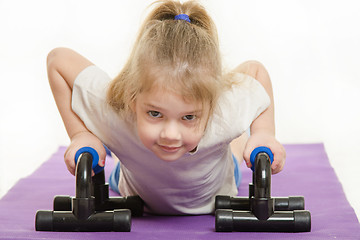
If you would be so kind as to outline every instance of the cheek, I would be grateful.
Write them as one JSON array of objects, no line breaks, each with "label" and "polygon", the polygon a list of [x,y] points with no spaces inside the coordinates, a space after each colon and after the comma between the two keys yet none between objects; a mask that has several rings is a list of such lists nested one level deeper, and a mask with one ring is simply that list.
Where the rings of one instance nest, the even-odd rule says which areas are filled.
[{"label": "cheek", "polygon": [[143,144],[148,148],[156,141],[157,137],[157,133],[156,128],[152,125],[148,124],[146,121],[142,121],[141,120],[137,121],[137,129],[139,137]]},{"label": "cheek", "polygon": [[189,146],[189,148],[192,148],[188,151],[194,150],[193,149],[198,146],[199,143],[204,135],[207,123],[205,119],[202,119],[202,121],[199,126],[189,129],[186,136],[186,140]]},{"label": "cheek", "polygon": [[189,150],[190,151],[194,149],[199,143],[203,135],[203,131],[196,130],[192,129],[192,130],[187,132],[186,136],[184,138],[184,143],[188,146]]}]

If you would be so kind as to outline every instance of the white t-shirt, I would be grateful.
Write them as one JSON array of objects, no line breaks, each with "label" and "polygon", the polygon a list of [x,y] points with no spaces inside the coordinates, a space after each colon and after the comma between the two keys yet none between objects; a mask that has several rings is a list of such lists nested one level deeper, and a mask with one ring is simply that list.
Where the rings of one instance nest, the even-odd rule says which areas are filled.
[{"label": "white t-shirt", "polygon": [[166,162],[160,159],[143,145],[138,136],[136,126],[121,118],[106,102],[106,93],[111,78],[104,72],[96,66],[89,66],[80,73],[74,82],[72,100],[72,108],[85,124],[87,128],[101,140],[121,161],[119,188],[121,196],[138,195],[145,201],[145,210],[152,213],[173,215],[192,214],[208,214],[214,212],[214,200],[216,195],[228,195],[233,196],[237,194],[237,189],[234,177],[234,165],[229,143],[248,129],[254,119],[264,111],[270,105],[270,99],[265,90],[259,82],[251,77],[243,74],[234,75],[241,82],[222,94],[214,111],[214,115],[210,119],[203,137],[194,153],[187,153],[179,159],[173,162]]}]

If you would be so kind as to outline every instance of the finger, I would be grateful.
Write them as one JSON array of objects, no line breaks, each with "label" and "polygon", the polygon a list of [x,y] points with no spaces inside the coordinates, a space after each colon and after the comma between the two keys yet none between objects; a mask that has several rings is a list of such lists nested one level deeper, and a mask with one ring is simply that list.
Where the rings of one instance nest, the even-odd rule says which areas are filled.
[{"label": "finger", "polygon": [[98,165],[102,167],[106,166],[105,165],[106,153],[106,151],[103,145],[102,147],[98,153],[99,155],[99,160]]},{"label": "finger", "polygon": [[68,158],[66,158],[65,161],[68,171],[73,175],[75,175],[75,170],[76,166],[75,165],[75,161]]},{"label": "finger", "polygon": [[250,157],[247,157],[244,152],[243,158],[247,167],[250,168],[252,167],[252,165],[250,161]]},{"label": "finger", "polygon": [[74,176],[75,176],[75,168],[67,167],[68,171]]},{"label": "finger", "polygon": [[282,171],[284,166],[283,164],[277,164],[274,166],[272,166],[271,171],[272,169],[272,174],[276,174]]},{"label": "finger", "polygon": [[64,155],[64,160],[68,170],[72,175],[75,175],[75,168],[76,168],[73,154],[72,154],[70,149],[67,149]]},{"label": "finger", "polygon": [[272,174],[276,174],[283,170],[285,163],[286,155],[285,151],[279,151],[281,152],[277,152],[274,156],[274,161],[271,167],[272,171]]},{"label": "finger", "polygon": [[99,166],[104,167],[105,165],[105,159],[100,159],[98,163]]},{"label": "finger", "polygon": [[253,151],[253,148],[246,146],[243,153],[243,158],[248,168],[251,168],[252,166],[250,159],[251,152]]},{"label": "finger", "polygon": [[272,174],[276,174],[280,172],[280,170],[279,166],[273,163],[272,167],[271,165],[271,170]]}]

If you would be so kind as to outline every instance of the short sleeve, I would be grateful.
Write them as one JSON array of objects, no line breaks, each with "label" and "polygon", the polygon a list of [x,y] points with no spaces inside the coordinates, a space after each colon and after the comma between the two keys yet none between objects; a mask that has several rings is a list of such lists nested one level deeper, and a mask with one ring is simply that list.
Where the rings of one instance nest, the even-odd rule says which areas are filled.
[{"label": "short sleeve", "polygon": [[264,111],[265,111],[270,104],[270,98],[263,86],[255,79],[247,75],[239,73],[235,75],[235,84],[219,98],[218,105],[214,113],[213,122],[217,129],[216,131],[221,133],[231,139],[238,137],[249,128],[253,121]]},{"label": "short sleeve", "polygon": [[101,139],[106,137],[110,123],[113,119],[114,115],[112,110],[106,102],[106,94],[109,83],[111,79],[106,73],[96,66],[93,65],[86,68],[76,77],[72,92],[72,109],[80,118],[85,123],[86,127]]}]

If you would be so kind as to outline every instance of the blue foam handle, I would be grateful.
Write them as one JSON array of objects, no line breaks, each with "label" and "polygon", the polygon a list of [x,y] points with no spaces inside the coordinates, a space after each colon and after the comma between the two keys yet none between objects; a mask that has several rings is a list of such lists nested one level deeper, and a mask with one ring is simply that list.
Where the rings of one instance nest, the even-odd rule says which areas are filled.
[{"label": "blue foam handle", "polygon": [[83,147],[78,150],[75,155],[75,164],[77,164],[78,158],[79,158],[81,154],[86,152],[91,154],[93,159],[92,166],[92,168],[95,174],[99,173],[99,172],[103,171],[104,167],[99,166],[98,164],[99,160],[99,156],[96,150],[90,147]]},{"label": "blue foam handle", "polygon": [[260,153],[265,153],[269,156],[271,165],[273,162],[273,158],[274,158],[273,154],[269,148],[267,147],[261,146],[256,148],[252,151],[252,152],[250,156],[250,161],[252,165],[251,170],[254,171],[255,169],[254,170],[256,156]]}]

